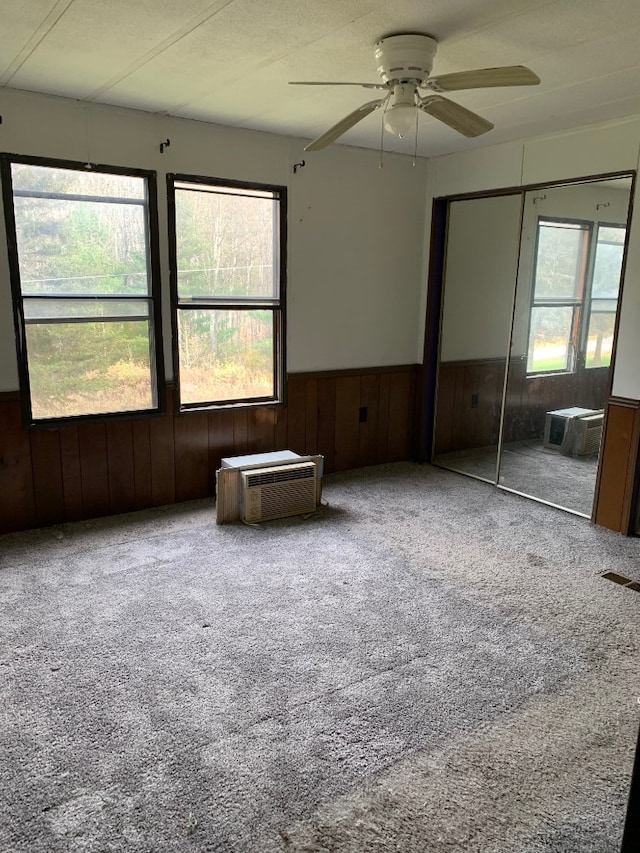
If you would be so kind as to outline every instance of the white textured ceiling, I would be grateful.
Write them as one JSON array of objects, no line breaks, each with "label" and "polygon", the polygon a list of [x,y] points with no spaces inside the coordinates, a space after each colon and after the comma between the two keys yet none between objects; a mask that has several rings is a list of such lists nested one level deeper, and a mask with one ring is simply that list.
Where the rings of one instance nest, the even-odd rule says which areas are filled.
[{"label": "white textured ceiling", "polygon": [[[374,95],[366,90],[348,87],[289,87],[288,80],[350,80],[378,83],[372,44],[383,35],[405,31],[427,32],[439,42],[433,74],[507,64],[526,64],[542,78],[541,86],[452,93],[450,97],[494,122],[494,131],[470,141],[425,114],[420,116],[419,154],[432,156],[640,113],[640,0],[312,0],[57,0],[2,0],[0,32],[0,86],[58,95],[312,139]],[[341,138],[342,143],[372,148],[380,147],[380,112],[370,115]],[[385,135],[386,149],[412,153],[414,141]]]}]

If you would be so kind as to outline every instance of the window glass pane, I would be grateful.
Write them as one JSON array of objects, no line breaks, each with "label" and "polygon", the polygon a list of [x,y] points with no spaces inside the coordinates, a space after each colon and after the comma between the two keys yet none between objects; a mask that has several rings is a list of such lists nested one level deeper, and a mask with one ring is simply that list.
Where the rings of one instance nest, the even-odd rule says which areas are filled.
[{"label": "window glass pane", "polygon": [[51,299],[28,298],[23,301],[25,321],[48,319],[93,318],[125,316],[147,318],[149,314],[149,302],[145,300],[117,300]]},{"label": "window glass pane", "polygon": [[541,222],[539,226],[534,289],[534,296],[536,300],[548,298],[574,299],[579,297],[580,285],[580,270],[583,258],[584,241],[588,232],[581,226],[569,223],[559,223]]},{"label": "window glass pane", "polygon": [[178,311],[181,403],[202,403],[260,397],[274,398],[274,315],[272,311],[258,310],[237,311],[184,309]]},{"label": "window glass pane", "polygon": [[609,366],[611,359],[616,311],[603,312],[592,309],[590,317],[585,362],[587,368]]},{"label": "window glass pane", "polygon": [[145,178],[71,169],[16,163],[11,164],[13,189],[14,193],[26,191],[33,193],[60,193],[145,200],[146,196]]},{"label": "window glass pane", "polygon": [[148,191],[148,173],[132,176],[75,168],[11,162],[15,234],[8,237],[17,250],[17,286],[26,327],[24,342],[18,341],[29,379],[33,420],[96,415],[156,409],[158,403],[157,382],[162,376],[161,344],[154,341],[155,298],[152,294]]},{"label": "window glass pane", "polygon": [[626,228],[622,226],[608,226],[600,225],[598,229],[598,241],[615,243],[623,246],[625,242]]},{"label": "window glass pane", "polygon": [[15,218],[22,292],[26,294],[50,293],[89,294],[97,293],[120,294],[145,294],[149,292],[147,269],[147,240],[145,224],[146,208],[138,204],[120,204],[26,197],[14,198]]},{"label": "window glass pane", "polygon": [[148,321],[119,322],[28,324],[26,331],[33,418],[57,418],[90,413],[97,414],[148,409],[154,407],[152,373],[149,342],[150,330]]},{"label": "window glass pane", "polygon": [[231,298],[236,299],[277,298],[279,289],[277,264],[278,252],[274,250],[278,201],[272,196],[266,198],[177,188],[175,193],[178,290],[180,301],[195,298]]},{"label": "window glass pane", "polygon": [[598,239],[594,267],[592,291],[592,296],[599,297],[618,297],[624,248],[625,228],[601,227],[598,230]]},{"label": "window glass pane", "polygon": [[573,319],[574,308],[570,306],[560,306],[556,307],[532,307],[529,343],[527,367],[527,373],[551,371],[567,371],[570,367],[570,351],[569,344]]},{"label": "window glass pane", "polygon": [[617,299],[598,299],[600,298],[591,300],[591,310],[601,312],[616,312],[618,303]]}]

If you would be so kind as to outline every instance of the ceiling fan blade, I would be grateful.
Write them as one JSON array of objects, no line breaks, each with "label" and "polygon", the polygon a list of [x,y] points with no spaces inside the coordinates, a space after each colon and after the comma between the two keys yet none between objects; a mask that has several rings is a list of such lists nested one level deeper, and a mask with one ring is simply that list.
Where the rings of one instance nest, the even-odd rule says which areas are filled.
[{"label": "ceiling fan blade", "polygon": [[290,81],[288,85],[319,86],[356,86],[369,89],[387,89],[388,87],[383,84],[352,82],[333,82],[311,81]]},{"label": "ceiling fan blade", "polygon": [[503,66],[503,67],[479,69],[448,74],[434,77],[427,80],[424,85],[437,92],[453,91],[478,88],[536,85],[540,83],[540,78],[532,71],[524,66]]},{"label": "ceiling fan blade", "polygon": [[306,151],[312,151],[319,150],[326,147],[361,120],[384,104],[388,98],[384,98],[366,103],[345,117],[322,135],[303,148]]},{"label": "ceiling fan blade", "polygon": [[427,96],[419,101],[417,105],[420,109],[438,119],[463,135],[470,138],[478,136],[491,130],[494,126],[491,122],[456,103],[438,96]]}]

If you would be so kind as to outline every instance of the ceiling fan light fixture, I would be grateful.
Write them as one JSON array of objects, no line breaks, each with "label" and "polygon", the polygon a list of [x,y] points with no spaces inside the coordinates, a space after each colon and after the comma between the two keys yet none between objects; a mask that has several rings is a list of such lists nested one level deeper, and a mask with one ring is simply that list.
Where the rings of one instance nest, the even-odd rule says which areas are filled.
[{"label": "ceiling fan light fixture", "polygon": [[[375,43],[374,50],[382,83],[321,82],[317,81],[299,82],[295,85],[355,86],[386,91],[386,96],[358,107],[305,147],[305,151],[319,150],[332,143],[375,110],[383,109],[383,128],[401,139],[415,127],[417,148],[418,112],[424,112],[467,138],[473,138],[488,132],[494,127],[493,123],[455,102],[442,97],[441,93],[469,89],[538,85],[541,81],[537,74],[524,66],[505,66],[472,70],[431,76],[431,70],[437,47],[436,39],[424,33],[399,33],[382,37]],[[438,93],[423,96],[420,89]]]},{"label": "ceiling fan light fixture", "polygon": [[384,125],[387,130],[400,138],[402,138],[415,127],[416,115],[416,109],[414,105],[404,104],[397,104],[389,107],[384,114]]}]

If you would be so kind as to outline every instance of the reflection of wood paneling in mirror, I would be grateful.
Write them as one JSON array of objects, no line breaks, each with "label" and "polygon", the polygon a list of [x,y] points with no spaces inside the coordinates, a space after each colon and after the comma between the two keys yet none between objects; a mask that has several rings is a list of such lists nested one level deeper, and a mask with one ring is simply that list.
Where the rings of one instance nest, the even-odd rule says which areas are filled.
[{"label": "reflection of wood paneling in mirror", "polygon": [[[500,409],[504,378],[504,359],[440,363],[438,375],[438,417],[436,423],[434,449],[435,455],[459,450],[497,444],[500,424]],[[567,406],[570,399],[571,404],[588,409],[603,409],[606,397],[608,374],[607,368],[593,369],[576,374],[560,374],[538,378],[526,376],[526,364],[520,359],[515,359],[510,368],[503,440],[507,442],[536,439],[543,440],[546,413]]]},{"label": "reflection of wood paneling in mirror", "polygon": [[541,377],[526,377],[526,362],[522,359],[514,359],[510,366],[506,400],[503,438],[504,442],[537,439],[542,440],[547,412],[571,406],[598,410],[604,408],[607,392],[608,368],[601,368],[579,371],[575,373],[548,375]]},{"label": "reflection of wood paneling in mirror", "polygon": [[436,455],[469,448],[497,445],[499,433],[500,409],[504,380],[505,359],[487,359],[474,361],[441,363],[438,376],[438,415],[435,434],[434,449]]}]

